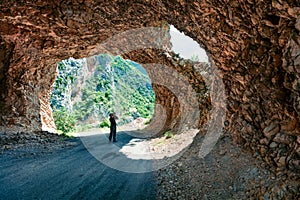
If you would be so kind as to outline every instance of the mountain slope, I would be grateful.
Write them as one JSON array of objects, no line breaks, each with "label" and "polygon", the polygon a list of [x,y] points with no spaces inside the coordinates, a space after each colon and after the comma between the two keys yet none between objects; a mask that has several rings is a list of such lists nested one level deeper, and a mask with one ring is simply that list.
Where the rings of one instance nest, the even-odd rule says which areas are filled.
[{"label": "mountain slope", "polygon": [[138,117],[150,118],[153,113],[155,98],[147,72],[140,65],[129,60],[125,60],[119,56],[113,56],[106,54],[102,54],[94,57],[94,61],[95,66],[89,66],[85,59],[76,60],[71,58],[67,60],[58,63],[59,73],[55,83],[51,98],[51,105],[54,112],[55,121],[62,120],[63,116],[58,119],[56,113],[68,113],[73,118],[76,124],[84,125],[91,124],[96,124],[107,119],[109,112],[115,112],[119,117],[119,123],[121,124],[129,122]]}]

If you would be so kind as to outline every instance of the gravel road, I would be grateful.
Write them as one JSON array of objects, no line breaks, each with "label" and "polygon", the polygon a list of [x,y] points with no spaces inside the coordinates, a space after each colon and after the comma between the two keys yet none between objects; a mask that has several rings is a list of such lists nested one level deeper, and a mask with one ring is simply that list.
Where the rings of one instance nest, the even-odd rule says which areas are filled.
[{"label": "gravel road", "polygon": [[[92,155],[91,152],[100,151],[107,151],[99,154],[104,159],[113,159],[119,155],[112,156],[112,151],[114,152],[130,142],[132,136],[125,134],[118,134],[118,143],[109,143],[107,139],[107,135],[103,134],[99,138],[99,135],[87,135],[84,139],[74,138],[76,145],[63,149],[59,149],[53,152],[40,155],[36,153],[31,156],[15,156],[3,154],[0,158],[0,200],[19,199],[94,199],[103,199],[108,200],[127,199],[155,199],[156,191],[154,180],[152,172],[138,173],[129,173],[109,167],[101,162]],[[120,166],[129,166],[135,163],[141,167],[148,168],[151,163],[142,160],[126,158],[121,160]]]}]

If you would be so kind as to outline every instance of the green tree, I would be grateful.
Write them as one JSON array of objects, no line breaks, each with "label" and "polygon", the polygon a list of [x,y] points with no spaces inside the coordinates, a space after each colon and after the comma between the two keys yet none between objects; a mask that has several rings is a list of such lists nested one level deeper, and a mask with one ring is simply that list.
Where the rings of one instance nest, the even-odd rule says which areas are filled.
[{"label": "green tree", "polygon": [[59,130],[66,134],[67,133],[75,131],[75,123],[76,121],[74,116],[64,108],[60,108],[60,109],[54,111],[53,116],[57,130]]}]

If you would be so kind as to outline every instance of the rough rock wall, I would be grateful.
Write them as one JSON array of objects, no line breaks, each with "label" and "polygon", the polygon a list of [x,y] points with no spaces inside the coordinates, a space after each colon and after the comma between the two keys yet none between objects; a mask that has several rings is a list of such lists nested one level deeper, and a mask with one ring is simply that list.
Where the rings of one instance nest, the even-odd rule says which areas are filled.
[{"label": "rough rock wall", "polygon": [[[41,129],[43,120],[51,119],[51,113],[48,108],[47,101],[55,75],[55,63],[69,57],[80,58],[103,52],[96,47],[109,37],[127,30],[136,28],[154,26],[163,22],[171,24],[195,40],[204,47],[220,71],[226,88],[227,102],[227,112],[226,131],[233,136],[237,142],[244,144],[265,159],[267,163],[277,166],[278,170],[288,168],[294,170],[300,170],[299,158],[300,154],[299,118],[300,106],[299,38],[300,5],[299,1],[291,0],[284,1],[278,0],[257,1],[253,0],[242,1],[232,0],[219,1],[215,0],[191,1],[186,0],[152,1],[137,0],[133,1],[126,1],[116,0],[104,2],[75,0],[71,1],[60,1],[56,0],[42,1],[24,1],[2,0],[0,7],[0,39],[1,45],[0,49],[1,57],[0,74],[1,118],[0,123],[2,131],[11,130],[31,131]],[[136,41],[145,42],[138,39]]]},{"label": "rough rock wall", "polygon": [[[281,174],[282,170],[288,168],[299,172],[300,166],[300,122],[299,114],[300,103],[299,99],[300,91],[299,57],[300,53],[299,41],[300,1],[215,1],[190,4],[181,0],[179,4],[168,2],[163,3],[170,12],[177,10],[168,21],[203,45],[221,71],[227,94],[227,114],[226,129],[237,141],[253,150],[257,156],[261,157],[269,164],[277,167],[277,175]],[[189,18],[181,13],[189,13]]]},{"label": "rough rock wall", "polygon": [[[51,118],[47,103],[50,90],[55,77],[55,65],[57,62],[70,57],[80,58],[85,57],[99,53],[105,53],[105,50],[97,50],[98,45],[106,39],[114,35],[133,28],[137,28],[154,24],[159,20],[156,14],[149,11],[141,14],[139,10],[143,8],[151,9],[154,3],[149,2],[145,4],[141,1],[134,4],[123,2],[104,2],[100,3],[85,1],[72,2],[70,1],[1,1],[0,10],[1,8],[0,19],[1,47],[2,51],[5,56],[1,63],[1,71],[5,72],[3,77],[1,77],[1,98],[1,131],[32,131],[42,129],[42,120]],[[49,130],[55,128],[50,120],[43,123],[48,125]],[[45,99],[38,99],[44,95]],[[39,104],[43,104],[42,108]]]},{"label": "rough rock wall", "polygon": [[[205,80],[204,80],[200,72],[208,71],[210,67],[208,63],[202,63],[194,62],[177,57],[175,53],[171,52],[162,52],[161,50],[149,49],[144,49],[130,52],[122,56],[141,63],[144,68],[146,69],[153,84],[153,89],[155,92],[156,98],[155,104],[161,105],[166,115],[166,120],[161,116],[160,120],[164,120],[165,123],[161,133],[166,130],[175,130],[180,132],[182,129],[191,128],[199,128],[208,120],[208,113],[211,107],[210,100]],[[156,117],[160,113],[155,113]]]}]

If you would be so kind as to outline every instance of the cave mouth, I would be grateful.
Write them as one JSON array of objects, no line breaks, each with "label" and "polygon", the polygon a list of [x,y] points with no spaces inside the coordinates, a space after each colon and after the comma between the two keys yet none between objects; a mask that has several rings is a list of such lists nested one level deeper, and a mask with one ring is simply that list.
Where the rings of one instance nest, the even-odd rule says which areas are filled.
[{"label": "cave mouth", "polygon": [[[116,149],[125,155],[134,153],[134,157],[127,157],[133,159],[162,159],[166,157],[177,159],[179,154],[183,151],[192,143],[194,138],[197,134],[202,121],[201,116],[208,116],[209,106],[200,110],[199,100],[206,102],[205,107],[209,102],[209,97],[206,96],[207,90],[204,78],[202,77],[201,72],[205,72],[210,66],[208,62],[208,58],[204,50],[200,48],[200,45],[189,37],[181,33],[177,29],[173,28],[169,33],[171,37],[168,38],[173,51],[166,51],[162,54],[158,54],[157,60],[150,60],[139,67],[144,74],[148,72],[152,83],[153,89],[156,95],[152,102],[154,111],[153,119],[149,125],[145,129],[141,130],[127,129],[125,134],[142,139],[137,143],[148,145],[147,140],[142,140],[151,137],[155,141],[154,146],[157,144],[172,150],[168,154],[164,154],[162,149],[155,149],[160,153],[154,152],[150,152],[148,157],[134,152],[136,151],[127,148],[132,142],[138,146],[131,138],[128,143],[124,148]],[[105,82],[91,84],[96,88],[96,92],[102,91],[102,85],[109,84],[110,94],[104,95],[111,107],[103,112],[105,117],[111,112],[116,112],[117,116],[126,111],[119,109],[118,105],[124,104],[123,99],[117,97],[116,87],[119,83],[112,74],[127,75],[124,70],[120,70],[119,65],[114,66],[115,61],[121,59],[121,56],[114,56],[106,54],[101,54],[102,59],[98,59],[99,55],[84,59],[85,71],[77,72],[84,77],[78,80],[79,91],[73,90],[67,93],[74,99],[78,98],[84,95],[91,101],[91,105],[98,108],[96,105],[104,105],[104,98],[93,101],[94,94],[88,93],[84,85],[90,84],[93,82],[89,77],[96,73],[97,75],[97,64],[103,65],[102,71],[108,72],[97,77]],[[96,133],[82,131],[82,132],[75,135],[80,137],[87,149],[92,151],[92,143],[94,139],[91,135],[98,135],[104,138],[100,141],[107,141],[107,131]],[[138,59],[144,60],[141,56],[158,53],[154,50],[143,54],[133,52],[132,56]],[[91,115],[91,118],[83,117],[82,120],[89,120],[93,123],[93,117],[95,118],[96,125],[99,125],[99,118]],[[126,110],[134,114],[138,109],[128,105]],[[68,61],[70,66],[77,66],[75,58]],[[68,106],[72,106],[71,110],[80,106],[71,103],[67,103]],[[189,140],[185,143],[179,142],[188,135]],[[124,56],[130,59],[131,52]],[[117,58],[112,62],[111,57]],[[194,48],[185,48],[187,45]],[[106,126],[101,121],[100,125]],[[205,56],[204,60],[201,54]],[[134,62],[133,65],[139,65]],[[173,148],[167,145],[173,145]],[[84,109],[87,110],[85,105]]]},{"label": "cave mouth", "polygon": [[[108,117],[109,113],[115,113],[120,116],[119,125],[127,124],[138,118],[147,119],[141,122],[150,125],[157,135],[161,135],[171,130],[179,133],[184,126],[185,130],[188,123],[189,128],[199,128],[199,125],[203,124],[199,118],[200,114],[208,115],[208,111],[198,110],[202,108],[192,108],[189,101],[194,101],[193,104],[198,105],[199,97],[208,91],[202,73],[206,73],[210,66],[206,52],[198,43],[178,30],[171,24],[168,30],[153,28],[148,36],[154,43],[147,44],[143,47],[135,46],[131,47],[132,43],[129,43],[129,48],[137,48],[146,49],[154,44],[156,39],[153,41],[154,36],[165,39],[169,45],[169,49],[158,48],[158,55],[164,55],[164,57],[159,57],[142,64],[138,64],[138,60],[144,60],[141,54],[148,56],[149,52],[135,52],[116,54],[117,49],[122,49],[122,46],[117,45],[125,36],[131,40],[140,35],[142,31],[147,33],[148,29],[135,30],[128,33],[118,35],[112,39],[100,45],[98,52],[102,45],[110,47],[114,45],[118,47],[110,52],[99,54],[82,59],[69,58],[58,63],[58,75],[55,81],[50,102],[53,112],[54,121],[59,132],[70,132],[75,131],[75,123],[79,127],[77,130],[109,126]],[[131,68],[129,71],[128,66],[132,66],[140,75],[133,74]],[[67,129],[65,124],[73,124],[69,131],[60,129]],[[187,113],[190,109],[199,111],[191,115]],[[142,80],[143,84],[138,83],[137,79]],[[127,59],[125,61],[120,55]],[[157,53],[155,51],[149,53]]]},{"label": "cave mouth", "polygon": [[178,56],[184,59],[189,59],[196,62],[200,62],[209,63],[209,59],[205,49],[201,48],[198,42],[197,42],[190,37],[179,31],[175,26],[171,25],[170,26],[170,41],[172,45],[172,51],[180,55]]},{"label": "cave mouth", "polygon": [[88,58],[78,59],[70,58],[62,61],[57,64],[58,74],[54,83],[52,93],[50,100],[51,107],[53,111],[53,117],[58,133],[78,132],[93,128],[105,128],[109,127],[109,123],[108,119],[109,113],[115,113],[118,117],[118,126],[133,126],[132,128],[140,128],[146,126],[150,121],[154,112],[155,94],[152,88],[151,81],[145,69],[139,64],[128,59],[124,59],[120,56],[113,56],[109,54],[100,54]]}]

